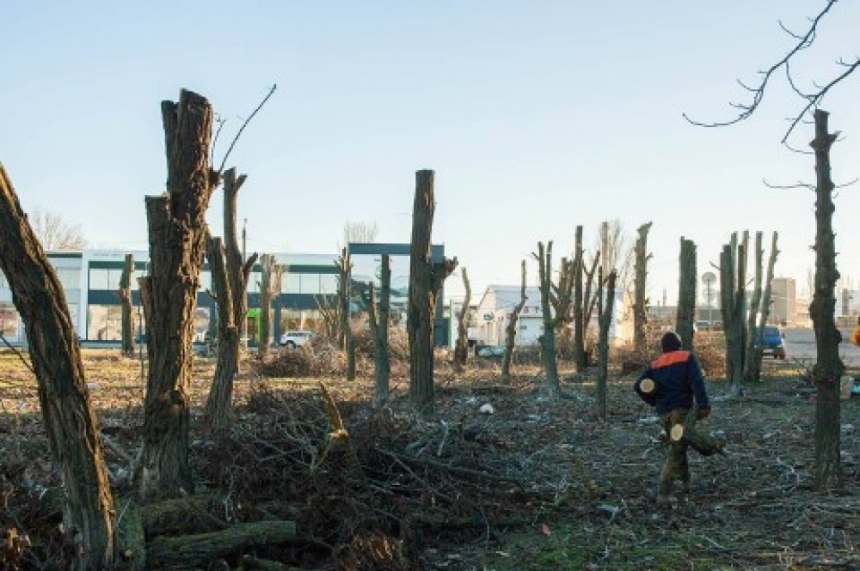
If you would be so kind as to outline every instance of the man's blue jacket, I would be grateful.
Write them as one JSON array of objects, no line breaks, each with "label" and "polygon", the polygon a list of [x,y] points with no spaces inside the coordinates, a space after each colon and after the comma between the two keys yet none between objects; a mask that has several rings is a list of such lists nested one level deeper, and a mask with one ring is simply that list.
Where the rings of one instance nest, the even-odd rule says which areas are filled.
[{"label": "man's blue jacket", "polygon": [[[659,416],[670,412],[675,409],[690,409],[693,404],[693,396],[700,410],[710,408],[708,397],[700,365],[695,355],[691,351],[678,350],[665,353],[651,363],[649,367],[639,375],[634,385],[635,390],[642,400],[655,407]],[[643,393],[640,387],[642,380],[651,378],[656,383],[656,392],[649,394]]]}]

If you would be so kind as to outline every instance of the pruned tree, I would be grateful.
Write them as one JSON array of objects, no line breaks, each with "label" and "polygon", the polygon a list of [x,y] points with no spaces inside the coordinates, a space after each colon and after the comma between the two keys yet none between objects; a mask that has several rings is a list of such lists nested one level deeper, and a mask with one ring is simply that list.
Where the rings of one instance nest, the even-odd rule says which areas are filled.
[{"label": "pruned tree", "polygon": [[[736,124],[753,116],[760,106],[767,90],[776,77],[784,71],[789,88],[801,99],[802,106],[799,112],[794,116],[781,141],[786,144],[793,131],[811,112],[815,111],[832,89],[855,72],[860,65],[860,57],[856,56],[852,59],[836,59],[836,70],[824,79],[814,77],[802,82],[795,74],[795,69],[821,69],[817,66],[793,65],[805,55],[809,54],[818,36],[818,27],[839,0],[826,0],[824,7],[813,17],[809,19],[808,28],[802,32],[793,32],[780,22],[780,27],[795,41],[783,57],[765,69],[758,72],[758,81],[750,86],[744,82],[739,82],[744,92],[753,99],[746,103],[731,103],[737,114],[728,120],[711,122],[705,122],[692,119],[685,113],[684,117],[692,124],[705,127],[718,127]],[[809,84],[804,88],[803,83]]]},{"label": "pruned tree", "polygon": [[[607,410],[609,346],[609,335],[614,315],[614,302],[616,287],[616,270],[611,270],[606,280],[605,297],[603,293],[604,287],[599,287],[598,304],[599,325],[598,342],[598,356],[597,395],[598,417],[604,421],[607,417]],[[598,282],[602,285],[604,281],[601,268]]]},{"label": "pruned tree", "polygon": [[758,347],[756,347],[756,326],[758,313],[761,309],[763,276],[764,269],[763,265],[764,255],[762,242],[764,234],[759,230],[755,235],[754,278],[752,295],[749,302],[749,309],[747,313],[746,338],[746,343],[744,365],[744,379],[749,382],[759,380],[761,365],[761,359],[763,331],[759,331],[759,340]]},{"label": "pruned tree", "polygon": [[502,369],[501,373],[503,382],[508,383],[511,381],[510,370],[514,350],[516,342],[516,336],[518,328],[519,316],[523,309],[527,301],[526,290],[526,263],[524,259],[521,263],[521,281],[520,300],[516,306],[512,310],[506,329],[506,335],[505,350],[502,363]]},{"label": "pruned tree", "polygon": [[389,395],[390,371],[390,361],[388,336],[390,313],[391,273],[390,254],[383,254],[381,258],[380,273],[380,290],[378,302],[377,301],[373,282],[368,282],[368,305],[369,320],[375,348],[375,379],[374,406],[382,406],[388,401]]},{"label": "pruned tree", "polygon": [[471,300],[471,288],[466,268],[464,266],[461,271],[465,291],[463,302],[457,317],[457,336],[455,344],[454,357],[454,367],[461,371],[466,365],[469,347],[468,344],[469,311]]},{"label": "pruned tree", "polygon": [[575,261],[562,258],[560,265],[558,283],[553,282],[552,250],[553,242],[549,241],[545,247],[543,242],[538,242],[538,252],[533,255],[538,262],[539,274],[539,288],[541,295],[541,304],[543,324],[543,332],[539,339],[541,348],[541,355],[546,376],[543,387],[548,396],[555,398],[560,396],[560,386],[558,372],[556,340],[556,333],[564,324],[569,322],[569,314],[571,310],[575,273]]},{"label": "pruned tree", "polygon": [[764,328],[768,321],[771,306],[772,286],[775,265],[779,252],[777,248],[778,232],[773,232],[770,254],[762,293],[758,303],[758,310],[756,311],[754,303],[750,310],[751,315],[757,316],[758,322],[757,328],[749,332],[750,336],[759,334],[759,344],[752,343],[753,349],[746,355],[749,364],[746,378],[751,381],[760,381],[761,367],[763,356],[763,345]]},{"label": "pruned tree", "polygon": [[636,353],[641,356],[646,355],[648,350],[646,333],[648,304],[647,291],[647,265],[652,256],[647,250],[647,237],[653,222],[649,222],[640,226],[637,231],[638,235],[634,250],[635,256],[634,295],[633,307],[634,329],[634,345]]},{"label": "pruned tree", "polygon": [[63,527],[69,554],[68,568],[81,571],[112,568],[117,559],[117,515],[110,487],[96,414],[90,400],[80,352],[62,286],[20,204],[10,179],[0,163],[0,266],[12,292],[13,302],[25,323],[31,363],[37,380],[39,401],[52,460],[61,478]]},{"label": "pruned tree", "polygon": [[733,233],[729,244],[724,245],[720,258],[721,315],[723,319],[726,349],[726,378],[729,383],[729,396],[739,396],[742,392],[742,383],[744,370],[746,323],[746,276],[748,237],[748,232],[744,232],[742,243],[738,244],[737,233]]},{"label": "pruned tree", "polygon": [[408,296],[407,329],[410,352],[410,399],[414,408],[421,413],[432,412],[434,405],[434,326],[438,296],[445,281],[457,266],[457,259],[434,260],[432,254],[432,230],[435,208],[434,172],[430,170],[421,170],[416,172],[416,188],[414,200],[410,260],[410,283]]},{"label": "pruned tree", "polygon": [[840,380],[845,368],[839,354],[839,347],[842,337],[835,323],[835,285],[840,276],[837,268],[835,238],[832,223],[832,217],[835,210],[832,195],[835,186],[831,177],[830,149],[839,134],[828,132],[828,112],[818,109],[814,112],[815,128],[815,137],[810,144],[815,153],[816,187],[815,216],[816,220],[815,255],[815,290],[810,307],[810,316],[814,325],[817,359],[812,371],[812,377],[817,389],[815,424],[815,460],[813,472],[816,487],[821,491],[842,487],[843,473],[841,463],[841,425]]},{"label": "pruned tree", "polygon": [[246,180],[246,175],[237,175],[236,168],[229,168],[223,175],[223,239],[206,235],[206,253],[210,268],[214,292],[209,293],[214,296],[217,306],[217,357],[216,366],[204,410],[204,419],[209,426],[216,429],[226,427],[231,422],[233,384],[239,368],[242,327],[245,323],[247,311],[247,285],[253,267],[257,259],[256,252],[245,259],[239,243],[237,227],[238,193]]},{"label": "pruned tree", "polygon": [[589,355],[586,349],[586,340],[589,325],[596,301],[596,297],[592,292],[597,267],[600,260],[600,250],[595,251],[589,267],[586,264],[583,243],[583,226],[576,226],[573,263],[572,306],[574,357],[577,372],[583,372],[589,365]]},{"label": "pruned tree", "polygon": [[347,380],[352,381],[356,378],[356,363],[355,342],[352,330],[350,306],[351,296],[351,272],[353,266],[348,248],[344,247],[339,258],[335,262],[338,272],[338,294],[339,306],[338,310],[340,319],[338,335],[338,342],[347,355]]},{"label": "pruned tree", "polygon": [[151,274],[140,280],[148,331],[147,348],[150,364],[145,395],[143,441],[137,478],[143,499],[180,496],[193,490],[189,461],[190,387],[193,354],[192,347],[199,276],[204,256],[206,231],[205,212],[219,175],[209,167],[209,149],[212,133],[212,109],[205,97],[183,89],[179,102],[163,101],[162,106],[168,172],[166,193],[145,198],[149,233]]},{"label": "pruned tree", "polygon": [[262,359],[267,356],[272,336],[272,325],[271,320],[273,300],[280,292],[284,270],[284,266],[278,264],[274,255],[268,254],[263,254],[260,259],[261,267],[261,278],[259,283],[260,293],[260,338],[258,346],[258,357]]},{"label": "pruned tree", "polygon": [[64,219],[62,215],[50,210],[38,208],[28,214],[28,219],[34,232],[38,237],[44,249],[50,251],[63,251],[68,250],[77,251],[85,249],[87,244],[84,234],[80,225],[71,223]]},{"label": "pruned tree", "polygon": [[132,254],[126,254],[123,269],[120,280],[118,292],[121,304],[121,351],[123,356],[128,357],[133,357],[135,348],[134,339],[134,324],[131,285],[131,279],[134,273],[134,259]]},{"label": "pruned tree", "polygon": [[696,246],[693,241],[682,237],[681,242],[679,261],[679,295],[676,319],[675,331],[681,339],[683,349],[692,350],[694,342],[694,325],[696,318],[697,261]]}]

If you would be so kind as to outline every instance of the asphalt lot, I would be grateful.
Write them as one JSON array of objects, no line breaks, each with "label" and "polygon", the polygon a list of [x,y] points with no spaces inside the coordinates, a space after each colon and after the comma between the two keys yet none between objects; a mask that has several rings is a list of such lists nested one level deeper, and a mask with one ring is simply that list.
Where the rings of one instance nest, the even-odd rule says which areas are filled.
[{"label": "asphalt lot", "polygon": [[[814,330],[810,328],[783,328],[788,359],[816,359],[816,351]],[[843,339],[840,345],[840,355],[845,365],[849,367],[860,367],[860,347],[854,345],[848,341],[851,333],[851,328],[840,329]]]}]

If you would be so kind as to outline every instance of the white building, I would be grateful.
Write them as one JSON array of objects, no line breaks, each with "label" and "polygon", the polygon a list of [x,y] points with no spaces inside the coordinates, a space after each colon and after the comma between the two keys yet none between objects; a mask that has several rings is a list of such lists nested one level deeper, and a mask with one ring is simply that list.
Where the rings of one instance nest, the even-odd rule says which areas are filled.
[{"label": "white building", "polygon": [[[476,309],[477,334],[478,344],[498,346],[505,344],[506,331],[512,311],[521,301],[521,286],[489,285],[482,297]],[[526,287],[526,302],[518,318],[516,345],[521,346],[536,345],[543,332],[543,320],[539,287]],[[614,346],[632,341],[632,321],[623,292],[616,292],[613,310],[614,315],[610,327],[609,340]],[[589,334],[596,337],[598,329],[596,309],[589,325]]]}]

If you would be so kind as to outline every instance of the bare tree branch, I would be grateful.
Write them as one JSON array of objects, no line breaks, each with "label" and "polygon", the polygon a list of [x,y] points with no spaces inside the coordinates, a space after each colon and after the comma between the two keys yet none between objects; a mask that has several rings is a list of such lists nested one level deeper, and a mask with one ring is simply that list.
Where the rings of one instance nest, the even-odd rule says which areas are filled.
[{"label": "bare tree branch", "polygon": [[778,61],[765,70],[759,71],[760,79],[757,85],[750,86],[738,80],[741,86],[752,94],[752,101],[748,103],[731,102],[730,106],[740,111],[734,118],[723,121],[708,122],[695,120],[684,112],[683,117],[693,125],[704,127],[721,127],[735,124],[745,120],[752,116],[761,104],[769,84],[777,71],[784,70],[791,89],[806,102],[801,111],[790,120],[790,124],[781,141],[784,145],[797,125],[813,110],[818,106],[831,89],[853,73],[860,65],[860,57],[851,62],[840,58],[836,63],[846,69],[826,84],[819,84],[812,80],[813,90],[808,92],[800,88],[792,75],[790,65],[800,52],[812,46],[817,37],[818,27],[823,18],[829,13],[838,0],[828,0],[825,6],[815,17],[810,19],[810,24],[806,32],[801,35],[790,30],[780,21],[779,27],[796,42],[793,47]]},{"label": "bare tree branch", "polygon": [[229,146],[218,170],[219,176],[223,171],[227,161],[235,145],[245,129],[250,122],[262,108],[276,91],[277,85],[274,84],[258,106],[249,116],[244,122]]}]

